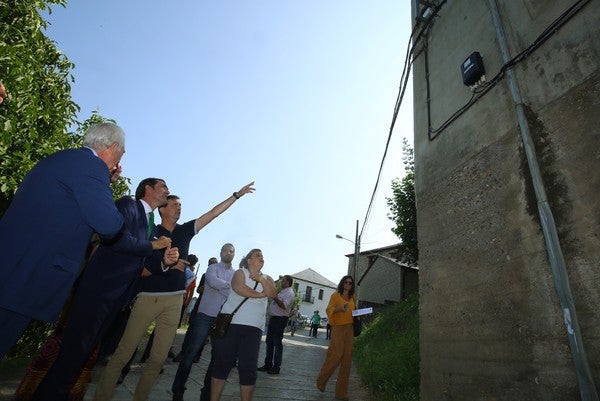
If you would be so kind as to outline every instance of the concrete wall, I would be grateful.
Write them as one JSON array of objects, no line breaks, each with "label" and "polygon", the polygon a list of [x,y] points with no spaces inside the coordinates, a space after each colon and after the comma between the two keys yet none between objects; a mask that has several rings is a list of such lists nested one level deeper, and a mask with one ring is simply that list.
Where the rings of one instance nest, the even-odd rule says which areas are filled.
[{"label": "concrete wall", "polygon": [[360,301],[379,304],[384,304],[388,301],[399,302],[401,299],[401,268],[398,264],[383,258],[377,258],[374,262],[371,268],[360,284]]},{"label": "concrete wall", "polygon": [[[419,54],[414,64],[415,153],[419,248],[421,379],[421,400],[578,400],[579,390],[539,220],[536,202],[506,77],[435,139],[428,139],[424,53]],[[557,225],[585,346],[596,384],[600,384],[600,23],[600,2],[593,1],[515,69],[526,107],[549,200]],[[469,100],[471,93],[463,84],[458,67],[473,50],[483,54],[488,79],[498,73],[502,62],[488,1],[453,0],[444,4],[428,36],[429,71],[432,127],[438,127]],[[575,1],[499,0],[500,11],[513,56],[533,42],[538,35]]]},{"label": "concrete wall", "polygon": [[[373,257],[374,261],[369,271],[363,278],[359,288],[359,294],[358,299],[361,304],[365,303],[372,307],[375,304],[382,305],[399,302],[413,294],[418,293],[418,270],[400,265],[392,260],[380,257]],[[365,261],[370,258],[364,257]]]},{"label": "concrete wall", "polygon": [[386,247],[362,251],[360,254],[359,261],[355,275],[354,254],[346,255],[348,258],[348,263],[347,274],[355,278],[356,285],[355,290],[355,296],[360,306],[362,301],[370,304],[383,304],[387,301],[400,301],[402,294],[402,278],[401,269],[399,265],[393,261],[398,250],[397,245],[394,245]]}]

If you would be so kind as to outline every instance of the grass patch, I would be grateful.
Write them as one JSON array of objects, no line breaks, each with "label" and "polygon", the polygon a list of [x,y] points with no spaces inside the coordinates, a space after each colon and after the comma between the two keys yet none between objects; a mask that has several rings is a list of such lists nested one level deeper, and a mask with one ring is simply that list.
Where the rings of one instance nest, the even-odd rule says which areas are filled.
[{"label": "grass patch", "polygon": [[418,401],[420,380],[419,371],[419,332],[418,309],[418,295],[414,294],[406,300],[384,310],[372,323],[365,327],[355,342],[353,354],[358,371],[362,379],[375,395],[379,401]]}]

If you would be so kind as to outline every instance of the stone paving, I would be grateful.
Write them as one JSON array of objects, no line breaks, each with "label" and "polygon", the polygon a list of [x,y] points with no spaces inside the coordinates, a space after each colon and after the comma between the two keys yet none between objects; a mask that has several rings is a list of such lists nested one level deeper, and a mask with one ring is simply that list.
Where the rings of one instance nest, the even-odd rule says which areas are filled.
[{"label": "stone paving", "polygon": [[[259,372],[253,400],[258,401],[320,401],[335,400],[334,391],[337,372],[331,378],[324,393],[319,392],[316,387],[316,377],[325,357],[328,343],[323,329],[316,338],[308,337],[308,329],[300,329],[293,337],[287,332],[284,337],[284,347],[282,367],[279,375],[270,375],[264,372]],[[200,362],[193,365],[184,399],[188,401],[198,401],[204,375],[210,356],[210,344],[204,348]],[[169,401],[173,398],[170,389],[178,365],[169,359],[164,367],[164,373],[160,375],[150,397],[150,401]],[[125,381],[114,392],[112,401],[130,401],[143,367],[136,361]],[[368,391],[361,383],[354,365],[351,374],[350,401],[372,401]],[[220,401],[239,401],[239,387],[236,369],[231,372]],[[91,401],[103,366],[97,366],[94,371],[84,401]],[[17,383],[0,381],[0,400],[10,400],[7,394],[12,394]],[[175,340],[174,350],[179,350],[185,332],[180,330]],[[264,358],[265,346],[263,337],[259,358],[260,366]]]}]

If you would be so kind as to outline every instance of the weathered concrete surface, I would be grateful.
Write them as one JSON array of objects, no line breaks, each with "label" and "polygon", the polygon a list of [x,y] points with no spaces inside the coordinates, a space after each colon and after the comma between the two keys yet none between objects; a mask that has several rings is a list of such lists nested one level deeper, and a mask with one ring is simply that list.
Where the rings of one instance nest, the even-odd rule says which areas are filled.
[{"label": "weathered concrete surface", "polygon": [[[419,246],[420,250],[421,400],[578,400],[579,390],[538,215],[538,210],[506,77],[435,139],[428,140],[424,59],[421,54],[414,63],[415,151]],[[600,165],[600,20],[600,2],[591,2],[523,62],[515,67],[549,200],[557,224],[584,343],[597,386],[600,382]],[[446,3],[429,34],[429,54],[432,127],[437,128],[470,98],[470,90],[462,84],[459,65],[473,50],[483,54],[488,80],[498,72],[502,64],[488,3],[463,0]],[[553,20],[574,3],[570,1],[540,2],[499,0],[499,4],[512,56],[526,48]]]}]

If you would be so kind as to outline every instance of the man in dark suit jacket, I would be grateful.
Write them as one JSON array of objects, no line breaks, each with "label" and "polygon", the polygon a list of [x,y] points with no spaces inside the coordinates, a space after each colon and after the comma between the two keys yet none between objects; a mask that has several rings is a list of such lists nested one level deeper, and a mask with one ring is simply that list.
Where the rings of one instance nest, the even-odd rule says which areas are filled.
[{"label": "man in dark suit jacket", "polygon": [[123,218],[115,206],[108,181],[117,179],[121,171],[119,162],[124,152],[124,132],[116,124],[104,123],[91,126],[84,139],[85,148],[60,151],[40,161],[25,177],[16,193],[10,206],[0,220],[0,252],[3,256],[0,265],[0,357],[4,356],[18,339],[31,320],[55,321],[65,301],[80,270],[90,238],[94,232],[104,237],[114,236],[123,225]]},{"label": "man in dark suit jacket", "polygon": [[82,274],[73,297],[68,323],[64,329],[61,349],[55,361],[36,391],[31,400],[66,400],[73,384],[81,370],[119,310],[129,303],[136,292],[135,284],[144,267],[156,273],[168,270],[177,263],[179,255],[177,248],[170,248],[171,240],[167,237],[154,238],[155,227],[150,216],[155,208],[166,203],[166,197],[170,194],[163,179],[149,178],[141,182],[136,191],[136,201],[129,197],[123,197],[115,203],[125,219],[123,227],[115,239],[101,244],[90,260]]}]

